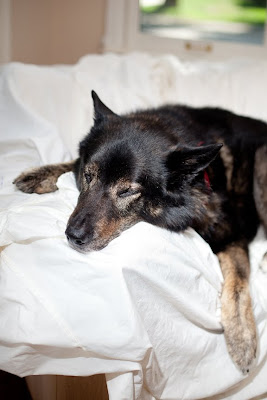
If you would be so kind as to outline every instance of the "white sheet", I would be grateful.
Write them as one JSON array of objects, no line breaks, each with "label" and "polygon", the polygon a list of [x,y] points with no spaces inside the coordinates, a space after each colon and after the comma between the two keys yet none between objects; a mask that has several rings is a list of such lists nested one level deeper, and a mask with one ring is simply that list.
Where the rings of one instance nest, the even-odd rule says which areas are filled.
[{"label": "white sheet", "polygon": [[82,255],[69,248],[64,235],[66,222],[76,202],[78,194],[72,174],[65,174],[59,179],[57,192],[45,195],[28,195],[15,190],[11,181],[22,169],[39,164],[67,160],[76,155],[78,141],[86,132],[92,120],[91,89],[95,89],[106,103],[117,112],[174,101],[196,104],[216,104],[244,113],[264,115],[262,81],[267,82],[266,65],[262,64],[261,85],[254,76],[257,98],[242,91],[245,76],[260,69],[253,64],[184,64],[173,57],[151,57],[147,55],[133,54],[124,56],[88,56],[72,67],[40,67],[15,64],[2,68],[0,79],[0,133],[1,137],[0,178],[0,244],[3,248],[1,255],[0,284],[0,368],[19,375],[44,374],[86,375],[106,373],[111,400],[129,399],[200,399],[209,397],[239,400],[247,400],[266,392],[267,358],[267,315],[266,274],[257,267],[261,256],[267,249],[267,244],[261,232],[252,247],[251,255],[252,261],[251,287],[260,345],[256,363],[249,376],[243,376],[236,368],[228,356],[220,323],[220,294],[222,278],[218,262],[207,244],[192,229],[177,235],[141,222],[121,235],[100,252]]}]

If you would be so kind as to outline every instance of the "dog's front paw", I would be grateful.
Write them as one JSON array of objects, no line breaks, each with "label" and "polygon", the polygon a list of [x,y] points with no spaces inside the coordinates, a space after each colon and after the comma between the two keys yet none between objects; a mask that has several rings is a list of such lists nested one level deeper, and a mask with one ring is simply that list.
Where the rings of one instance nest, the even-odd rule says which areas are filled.
[{"label": "dog's front paw", "polygon": [[42,194],[56,191],[57,189],[56,183],[58,176],[57,174],[53,174],[51,170],[47,167],[42,167],[38,168],[35,168],[24,172],[19,175],[13,182],[17,187],[20,190],[26,193],[35,193]]},{"label": "dog's front paw", "polygon": [[249,372],[256,357],[257,345],[257,339],[256,328],[249,293],[246,291],[235,294],[239,297],[239,301],[232,302],[228,299],[222,298],[222,322],[224,329],[225,338],[229,353],[234,362],[241,371],[245,374],[249,373]]}]

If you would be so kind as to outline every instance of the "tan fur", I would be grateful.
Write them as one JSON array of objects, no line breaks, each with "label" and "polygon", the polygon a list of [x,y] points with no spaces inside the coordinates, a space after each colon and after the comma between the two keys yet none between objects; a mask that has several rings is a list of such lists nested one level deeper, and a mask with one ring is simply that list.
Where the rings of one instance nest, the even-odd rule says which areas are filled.
[{"label": "tan fur", "polygon": [[108,220],[106,217],[101,218],[97,223],[95,229],[95,234],[97,238],[97,247],[94,249],[97,250],[103,247],[113,239],[119,236],[121,232],[125,230],[125,227],[128,228],[135,224],[138,220],[135,215],[125,217],[121,217],[117,219]]},{"label": "tan fur", "polygon": [[224,284],[221,298],[222,312],[221,318],[225,333],[225,338],[229,353],[233,360],[241,369],[244,373],[249,372],[249,369],[256,356],[257,340],[256,328],[249,290],[249,260],[247,250],[237,244],[234,244],[227,247],[225,251],[218,254],[218,256],[224,278]]},{"label": "tan fur", "polygon": [[104,215],[96,224],[95,232],[99,242],[103,242],[110,241],[110,239],[118,236],[125,228],[131,226],[138,221],[137,215],[133,212],[125,216],[123,211],[127,209],[129,205],[135,200],[141,196],[140,192],[137,193],[128,197],[124,197],[120,198],[117,194],[122,190],[130,188],[134,190],[140,189],[140,184],[124,179],[119,179],[116,183],[109,188],[109,196],[114,204],[118,211],[118,218],[112,218],[111,220]]},{"label": "tan fur", "polygon": [[59,176],[66,172],[72,171],[74,166],[74,161],[58,164],[54,164],[37,168],[33,168],[24,172],[17,177],[13,182],[17,187],[17,188],[26,193],[35,193],[42,194],[56,191],[58,189],[56,183]]},{"label": "tan fur", "polygon": [[96,226],[96,232],[98,236],[101,240],[106,240],[114,236],[114,233],[120,231],[120,226],[121,222],[120,218],[119,220],[112,219],[114,220],[109,221],[105,218],[103,218],[99,220]]},{"label": "tan fur", "polygon": [[224,145],[221,149],[220,152],[220,156],[223,162],[225,168],[225,172],[227,181],[227,189],[229,192],[232,188],[232,184],[233,164],[233,156],[228,146]]},{"label": "tan fur", "polygon": [[99,169],[98,165],[95,163],[91,163],[90,165],[86,165],[81,178],[82,183],[84,188],[88,188],[88,184],[85,177],[85,173],[90,174],[91,178],[90,186],[92,186],[97,183],[98,179]]},{"label": "tan fur", "polygon": [[118,209],[120,211],[127,209],[130,204],[141,196],[141,192],[138,192],[128,197],[119,197],[118,195],[120,191],[127,190],[128,188],[134,190],[141,190],[141,188],[139,184],[125,179],[119,179],[116,183],[109,188],[109,193],[112,200],[114,204]]},{"label": "tan fur", "polygon": [[159,217],[162,214],[163,210],[160,206],[156,206],[150,205],[149,210],[150,214],[155,217]]},{"label": "tan fur", "polygon": [[[246,194],[249,190],[249,182],[247,178],[246,172],[248,167],[248,160],[243,160],[242,166],[241,164],[238,169],[235,169],[235,175],[233,175],[232,179],[232,183],[233,189],[236,195],[242,196]],[[240,197],[241,202],[243,203],[242,199]]]},{"label": "tan fur", "polygon": [[254,198],[256,206],[257,211],[262,222],[264,226],[267,235],[267,145],[260,147],[256,152],[255,156],[254,175]]}]

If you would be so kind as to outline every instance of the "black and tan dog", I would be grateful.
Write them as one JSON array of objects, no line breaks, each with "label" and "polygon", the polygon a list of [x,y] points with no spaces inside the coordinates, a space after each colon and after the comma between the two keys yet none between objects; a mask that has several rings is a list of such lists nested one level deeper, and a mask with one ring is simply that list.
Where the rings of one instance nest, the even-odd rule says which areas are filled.
[{"label": "black and tan dog", "polygon": [[145,221],[163,228],[178,232],[192,226],[207,242],[218,256],[224,278],[222,297],[222,321],[229,353],[236,364],[243,372],[247,372],[256,355],[257,337],[249,290],[249,270],[248,244],[254,236],[260,222],[267,228],[267,124],[256,120],[239,116],[225,110],[208,108],[196,109],[184,106],[169,106],[118,116],[102,103],[96,94],[92,92],[95,110],[95,122],[90,132],[80,144],[78,160],[72,162],[41,167],[22,173],[14,182],[20,190],[29,193],[48,193],[56,190],[57,178],[66,171],[74,171],[80,194],[77,205],[68,222],[66,233],[69,243],[74,249],[84,252],[101,249],[124,230],[139,221]]}]

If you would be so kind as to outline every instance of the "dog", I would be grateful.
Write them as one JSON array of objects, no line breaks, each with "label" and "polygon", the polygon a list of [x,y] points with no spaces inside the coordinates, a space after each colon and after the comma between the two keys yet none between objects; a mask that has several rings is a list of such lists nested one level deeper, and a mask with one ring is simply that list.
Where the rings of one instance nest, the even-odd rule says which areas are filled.
[{"label": "dog", "polygon": [[218,256],[224,279],[221,301],[222,309],[221,319],[229,353],[237,367],[244,373],[248,373],[256,356],[257,344],[257,335],[249,289],[250,266],[247,246],[254,237],[260,222],[267,229],[267,124],[251,118],[240,116],[225,110],[216,108],[196,108],[180,105],[169,105],[119,116],[109,109],[93,90],[92,95],[94,106],[94,125],[79,146],[79,158],[71,162],[39,167],[23,173],[13,181],[19,189],[27,193],[46,193],[55,191],[58,177],[65,172],[73,171],[80,194],[77,205],[69,219],[65,233],[71,247],[82,252],[100,250],[123,231],[139,221],[143,221],[179,233],[190,226],[198,232]]}]

